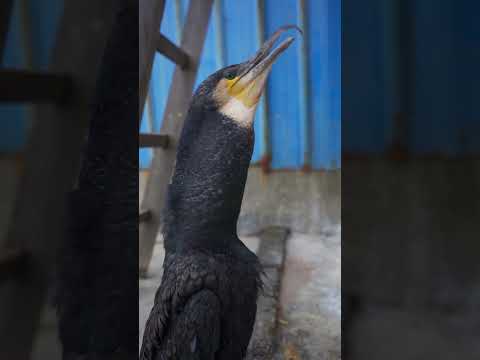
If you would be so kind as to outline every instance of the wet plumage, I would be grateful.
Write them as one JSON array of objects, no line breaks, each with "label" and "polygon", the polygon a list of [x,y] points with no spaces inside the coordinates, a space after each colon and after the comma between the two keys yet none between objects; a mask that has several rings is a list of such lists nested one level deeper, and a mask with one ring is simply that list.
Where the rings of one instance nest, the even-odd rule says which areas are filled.
[{"label": "wet plumage", "polygon": [[166,252],[162,282],[156,294],[153,308],[146,324],[140,358],[144,360],[239,360],[245,357],[255,321],[257,296],[261,285],[260,276],[261,268],[257,258],[238,238],[236,228],[254,144],[253,115],[272,64],[278,56],[294,39],[289,38],[270,54],[273,43],[288,26],[278,30],[251,60],[225,68],[213,74],[202,83],[193,96],[178,145],[175,169],[169,186],[163,227],[164,243]]},{"label": "wet plumage", "polygon": [[138,234],[138,142],[136,134],[138,130],[138,102],[137,98],[138,64],[136,59],[125,55],[138,52],[138,40],[135,31],[138,21],[138,4],[128,1],[129,5],[122,6],[117,18],[103,58],[96,87],[96,93],[93,100],[89,132],[80,172],[76,186],[69,199],[69,225],[61,257],[57,300],[58,306],[60,340],[63,346],[63,359],[127,359],[136,358],[138,354],[138,245],[136,241]]}]

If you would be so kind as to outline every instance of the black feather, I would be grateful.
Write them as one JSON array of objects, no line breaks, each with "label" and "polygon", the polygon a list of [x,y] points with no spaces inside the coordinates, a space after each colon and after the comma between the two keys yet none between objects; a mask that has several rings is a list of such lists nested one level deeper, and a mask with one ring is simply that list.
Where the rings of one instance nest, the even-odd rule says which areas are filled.
[{"label": "black feather", "polygon": [[92,359],[109,359],[136,358],[138,353],[138,245],[136,241],[138,236],[138,136],[138,58],[130,55],[138,53],[138,3],[130,1],[121,1],[122,6],[108,42],[99,73],[93,105],[87,144],[77,185],[70,197],[69,227],[61,258],[57,299],[60,334],[65,359],[87,358]]},{"label": "black feather", "polygon": [[140,360],[164,360],[168,359],[189,360],[239,360],[244,358],[254,325],[258,292],[261,287],[260,266],[257,257],[237,238],[236,227],[254,143],[253,128],[240,126],[233,120],[219,113],[212,92],[219,80],[228,72],[235,71],[233,66],[211,75],[194,94],[179,142],[175,169],[168,192],[163,232],[166,252],[162,282],[156,294],[155,302],[145,328]]}]

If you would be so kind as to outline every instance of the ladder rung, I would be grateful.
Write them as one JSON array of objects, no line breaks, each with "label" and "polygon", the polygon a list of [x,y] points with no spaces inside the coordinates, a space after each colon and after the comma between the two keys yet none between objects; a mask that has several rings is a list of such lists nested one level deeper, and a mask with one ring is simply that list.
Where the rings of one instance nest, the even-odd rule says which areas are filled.
[{"label": "ladder rung", "polygon": [[165,56],[178,65],[183,69],[186,69],[189,65],[189,57],[187,53],[186,53],[179,47],[173,43],[160,32],[157,39],[157,51]]},{"label": "ladder rung", "polygon": [[25,251],[19,250],[2,250],[2,254],[0,256],[0,282],[12,277],[17,271],[21,270],[21,268],[25,266],[27,256]]},{"label": "ladder rung", "polygon": [[143,210],[145,211],[140,211],[139,216],[139,222],[145,222],[149,220],[151,218],[152,214],[150,210]]},{"label": "ladder rung", "polygon": [[62,103],[66,101],[71,92],[72,84],[70,77],[62,74],[52,74],[21,70],[5,69],[0,71],[0,82],[2,85],[0,88],[0,102],[31,102],[35,103],[48,102]]},{"label": "ladder rung", "polygon": [[155,134],[139,134],[139,147],[142,148],[151,148],[153,147],[168,148],[169,144],[169,136],[167,135]]}]

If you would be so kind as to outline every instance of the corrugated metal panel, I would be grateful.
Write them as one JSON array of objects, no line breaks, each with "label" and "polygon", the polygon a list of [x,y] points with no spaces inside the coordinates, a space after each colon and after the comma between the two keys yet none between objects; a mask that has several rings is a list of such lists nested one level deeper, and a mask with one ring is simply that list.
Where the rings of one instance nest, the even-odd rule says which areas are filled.
[{"label": "corrugated metal panel", "polygon": [[[63,0],[14,0],[12,19],[10,25],[4,57],[1,61],[3,67],[25,69],[46,70],[49,62],[49,56],[55,40],[55,34],[58,22],[63,9]],[[29,111],[27,105],[0,104],[0,151],[13,152],[22,150],[25,144],[29,127]]]},{"label": "corrugated metal panel", "polygon": [[413,155],[430,155],[453,156],[475,155],[480,152],[480,103],[478,99],[480,80],[478,68],[480,57],[478,22],[479,2],[464,3],[452,0],[437,0],[433,8],[431,2],[412,0],[369,0],[360,2],[352,0],[344,3],[343,24],[344,41],[343,45],[345,53],[342,62],[342,75],[348,79],[348,87],[344,87],[342,103],[344,111],[342,140],[345,152],[372,154],[388,152],[397,136],[395,121],[398,112],[404,112],[404,125],[406,132],[403,145]]},{"label": "corrugated metal panel", "polygon": [[[331,169],[340,167],[340,81],[340,0],[250,0],[242,1],[216,0],[213,15],[210,22],[197,80],[197,85],[210,74],[223,66],[244,61],[258,49],[260,43],[280,26],[286,24],[303,24],[306,44],[302,45],[302,38],[298,35],[297,40],[273,67],[264,101],[259,107],[255,121],[256,142],[252,162],[258,162],[264,155],[271,154],[272,169],[301,168],[307,163],[316,169]],[[174,67],[168,60],[156,55],[150,90],[152,102],[153,130],[159,131]],[[184,0],[167,0],[161,31],[174,42],[179,43],[179,22],[183,22],[188,3]],[[141,149],[140,162],[142,167],[148,167],[151,159],[151,151]],[[148,112],[144,112],[143,131],[148,130]]]}]

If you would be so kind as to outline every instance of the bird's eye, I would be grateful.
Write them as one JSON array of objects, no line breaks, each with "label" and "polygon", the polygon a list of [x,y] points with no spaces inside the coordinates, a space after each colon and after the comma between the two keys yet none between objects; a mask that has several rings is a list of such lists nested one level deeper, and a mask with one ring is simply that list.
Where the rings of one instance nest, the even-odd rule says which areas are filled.
[{"label": "bird's eye", "polygon": [[232,73],[228,74],[224,77],[228,80],[233,80],[235,77],[236,76]]}]

